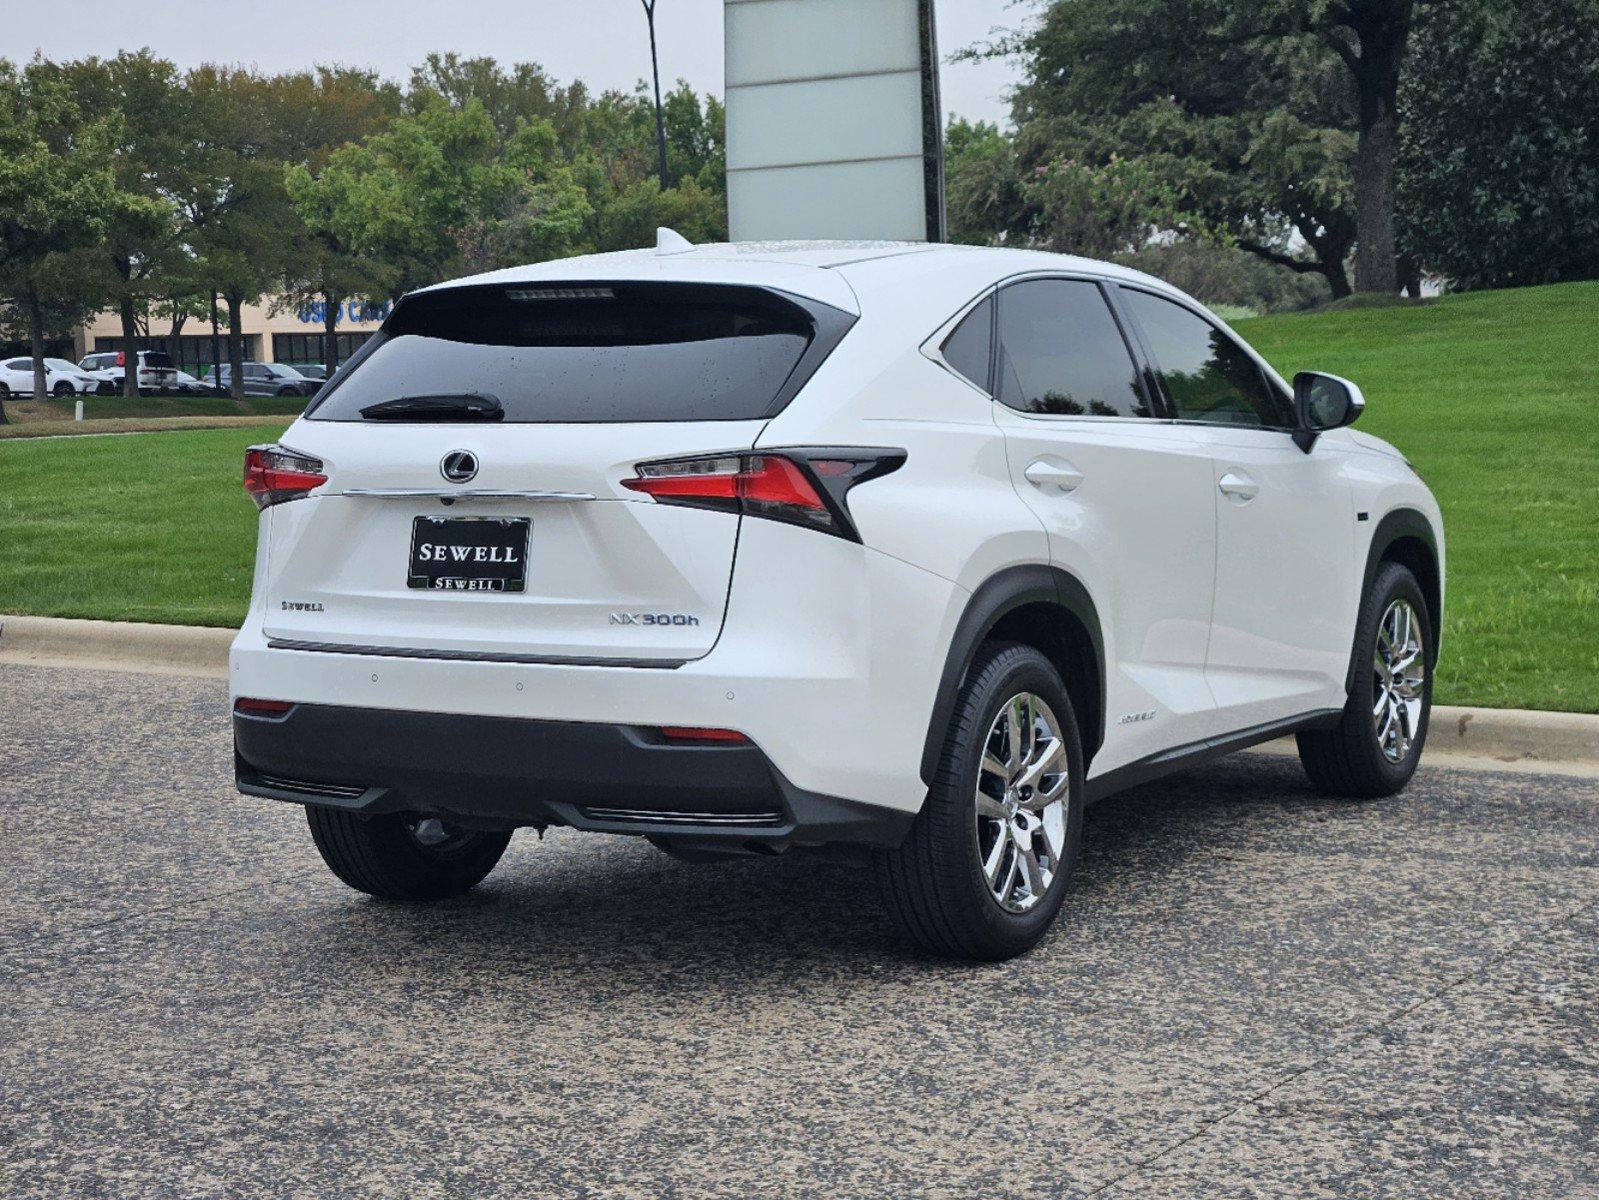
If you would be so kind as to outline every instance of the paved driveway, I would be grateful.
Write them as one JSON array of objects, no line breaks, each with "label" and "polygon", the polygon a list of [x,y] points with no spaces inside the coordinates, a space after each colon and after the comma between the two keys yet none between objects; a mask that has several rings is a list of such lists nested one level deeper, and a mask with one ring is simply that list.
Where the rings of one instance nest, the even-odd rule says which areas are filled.
[{"label": "paved driveway", "polygon": [[407,911],[348,893],[320,867],[297,809],[233,795],[222,684],[207,680],[0,665],[0,1197],[612,1196],[1599,1196],[1599,789],[1593,781],[1425,770],[1400,800],[1363,806],[1314,798],[1292,760],[1245,757],[1108,801],[1089,814],[1082,867],[1057,932],[1025,961],[980,969],[914,959],[890,939],[866,872],[807,858],[688,868],[635,839],[521,834],[488,884],[464,900]]}]

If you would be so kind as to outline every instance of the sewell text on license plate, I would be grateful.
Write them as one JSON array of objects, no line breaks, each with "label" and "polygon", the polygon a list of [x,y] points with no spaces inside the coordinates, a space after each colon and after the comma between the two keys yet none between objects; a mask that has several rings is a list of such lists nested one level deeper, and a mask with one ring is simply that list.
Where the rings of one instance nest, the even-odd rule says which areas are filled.
[{"label": "sewell text on license plate", "polygon": [[526,562],[532,522],[527,518],[449,518],[418,516],[413,520],[407,586],[430,590],[520,592],[526,588]]}]

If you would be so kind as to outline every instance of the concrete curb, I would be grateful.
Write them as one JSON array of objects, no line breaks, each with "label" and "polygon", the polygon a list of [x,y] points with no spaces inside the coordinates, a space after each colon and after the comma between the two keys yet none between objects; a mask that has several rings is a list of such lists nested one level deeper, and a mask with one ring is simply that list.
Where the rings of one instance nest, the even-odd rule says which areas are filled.
[{"label": "concrete curb", "polygon": [[[233,630],[196,627],[19,616],[0,616],[0,661],[226,677]],[[1443,706],[1433,709],[1427,755],[1480,761],[1483,765],[1514,764],[1526,768],[1568,765],[1599,771],[1599,715]],[[1294,744],[1290,740],[1272,743],[1265,749],[1291,753]]]},{"label": "concrete curb", "polygon": [[111,669],[226,677],[228,670],[228,651],[236,632],[230,629],[24,616],[0,616],[0,662],[22,662],[49,665],[59,664]]}]

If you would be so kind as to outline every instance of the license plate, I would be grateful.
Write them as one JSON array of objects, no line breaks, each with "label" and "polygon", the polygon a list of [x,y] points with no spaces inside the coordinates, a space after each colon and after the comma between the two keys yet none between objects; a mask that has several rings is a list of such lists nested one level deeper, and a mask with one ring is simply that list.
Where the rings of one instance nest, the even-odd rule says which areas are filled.
[{"label": "license plate", "polygon": [[523,592],[526,584],[526,559],[530,536],[530,518],[444,518],[419,516],[414,519],[407,586],[421,589],[459,591]]}]

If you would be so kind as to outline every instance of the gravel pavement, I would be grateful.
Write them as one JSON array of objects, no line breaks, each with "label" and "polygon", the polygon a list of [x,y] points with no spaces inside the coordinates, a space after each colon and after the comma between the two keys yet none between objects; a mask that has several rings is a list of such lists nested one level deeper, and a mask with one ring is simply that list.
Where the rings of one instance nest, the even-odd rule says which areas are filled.
[{"label": "gravel pavement", "polygon": [[1026,960],[973,968],[915,958],[898,945],[878,912],[870,871],[805,856],[713,866],[682,866],[638,839],[523,832],[488,882],[464,900],[408,910],[348,892],[319,863],[298,808],[235,795],[221,681],[0,664],[0,1196],[7,1197],[1020,1197],[1599,1197],[1599,782],[1424,768],[1403,797],[1369,805],[1316,798],[1292,759],[1244,756],[1123,795],[1090,810],[1081,866],[1056,931]]}]

